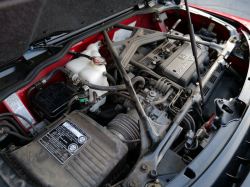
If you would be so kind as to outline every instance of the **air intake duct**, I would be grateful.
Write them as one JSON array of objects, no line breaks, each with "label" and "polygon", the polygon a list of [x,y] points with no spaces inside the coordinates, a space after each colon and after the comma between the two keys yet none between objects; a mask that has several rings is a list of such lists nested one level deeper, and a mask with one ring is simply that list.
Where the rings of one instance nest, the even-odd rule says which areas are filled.
[{"label": "air intake duct", "polygon": [[133,118],[126,114],[120,113],[107,125],[108,130],[114,134],[120,139],[127,145],[129,150],[132,150],[138,145],[140,137],[140,132],[138,122]]}]

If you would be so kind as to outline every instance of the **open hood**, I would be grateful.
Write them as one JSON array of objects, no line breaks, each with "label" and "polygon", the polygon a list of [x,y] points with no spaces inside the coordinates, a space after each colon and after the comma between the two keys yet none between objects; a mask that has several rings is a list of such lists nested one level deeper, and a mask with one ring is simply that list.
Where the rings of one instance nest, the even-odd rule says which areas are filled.
[{"label": "open hood", "polygon": [[28,49],[30,44],[33,42],[59,32],[62,33],[67,33],[89,25],[132,7],[143,1],[133,0],[128,0],[124,1],[116,0],[106,0],[88,1],[79,0],[75,1],[61,0],[14,0],[8,1],[4,0],[0,0],[0,21],[1,25],[0,30],[0,60],[1,64],[13,59],[21,57]]}]

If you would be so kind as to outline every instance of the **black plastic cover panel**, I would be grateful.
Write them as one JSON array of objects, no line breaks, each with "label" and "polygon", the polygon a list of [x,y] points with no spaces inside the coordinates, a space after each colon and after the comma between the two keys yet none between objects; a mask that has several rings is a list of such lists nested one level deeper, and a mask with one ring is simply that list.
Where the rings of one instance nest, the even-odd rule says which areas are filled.
[{"label": "black plastic cover panel", "polygon": [[39,186],[62,187],[67,187],[71,186],[78,187],[88,187],[101,186],[111,178],[113,174],[117,174],[121,168],[128,150],[127,146],[116,137],[113,134],[90,118],[79,112],[73,112],[31,143],[13,152],[9,155],[6,155],[11,163],[15,163],[15,168],[27,179]]}]

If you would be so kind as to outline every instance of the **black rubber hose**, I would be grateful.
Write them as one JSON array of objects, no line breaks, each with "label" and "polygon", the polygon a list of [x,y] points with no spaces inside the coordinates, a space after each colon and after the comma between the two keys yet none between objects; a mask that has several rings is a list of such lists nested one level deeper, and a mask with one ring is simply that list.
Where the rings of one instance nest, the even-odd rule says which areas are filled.
[{"label": "black rubber hose", "polygon": [[189,111],[189,112],[194,111],[198,117],[200,121],[202,124],[202,125],[206,123],[205,122],[201,114],[197,108],[191,108]]},{"label": "black rubber hose", "polygon": [[170,89],[166,94],[165,96],[158,100],[154,101],[151,102],[147,104],[147,105],[144,109],[145,112],[148,116],[148,110],[150,106],[152,106],[160,104],[163,102],[165,102],[172,93],[173,91],[173,89]]},{"label": "black rubber hose", "polygon": [[[110,51],[116,64],[122,78],[130,95],[134,102],[134,104],[140,117],[140,122],[139,122],[141,127],[145,133],[141,139],[145,140],[147,137],[151,143],[150,147],[151,146],[153,146],[159,139],[152,127],[151,123],[145,113],[143,107],[142,107],[140,102],[135,91],[131,82],[130,78],[124,68],[121,61],[122,60],[120,56],[118,55],[116,50],[114,46],[113,47],[112,42],[109,37],[106,31],[104,29],[103,33],[105,40]],[[141,153],[139,154],[143,155],[148,147],[148,142],[145,141],[141,141]]]},{"label": "black rubber hose", "polygon": [[116,81],[115,80],[109,73],[105,72],[104,71],[103,75],[106,76],[109,81],[114,85],[116,85]]},{"label": "black rubber hose", "polygon": [[137,62],[133,60],[129,60],[131,61],[129,63],[137,68],[141,69],[142,70],[146,70],[148,74],[149,74],[155,78],[158,79],[162,78],[161,77],[161,76],[157,74],[153,71],[145,66],[144,66]]},{"label": "black rubber hose", "polygon": [[[125,84],[121,85],[111,86],[103,86],[92,84],[91,83],[87,81],[82,79],[79,77],[80,80],[78,81],[83,85],[89,86],[88,87],[96,90],[109,91],[123,90],[126,89],[126,88]],[[45,80],[45,82],[48,82],[56,73],[61,72],[65,73],[68,77],[71,73],[72,72],[64,68],[60,67],[55,69],[54,69]],[[143,86],[145,85],[145,81],[144,78],[139,78],[135,79],[136,77],[132,80],[133,85],[134,84],[137,82],[141,82],[143,85]]]},{"label": "black rubber hose", "polygon": [[173,93],[173,89],[170,89],[166,94],[165,96],[158,100],[154,101],[153,101],[149,103],[151,106],[160,104],[166,101],[171,94]]},{"label": "black rubber hose", "polygon": [[[101,111],[98,115],[103,118],[109,118],[107,119],[114,118],[118,113],[119,112],[115,111],[109,113],[106,111],[110,111],[110,109],[109,109],[105,111]],[[113,108],[112,110],[114,110]]]},{"label": "black rubber hose", "polygon": [[177,10],[173,9],[173,11],[177,14],[177,18],[180,19],[180,18],[179,14]]},{"label": "black rubber hose", "polygon": [[25,137],[15,132],[9,131],[4,130],[2,133],[5,134],[7,134],[15,136],[25,141],[30,142],[34,140],[35,138],[36,137],[32,138]]},{"label": "black rubber hose", "polygon": [[156,79],[159,79],[160,77],[158,75],[154,74],[151,72],[147,70],[140,70],[137,74],[138,77],[141,73],[146,73],[150,75]]},{"label": "black rubber hose", "polygon": [[143,87],[144,87],[145,83],[145,79],[141,76],[137,76],[135,77],[131,80],[132,84],[133,85],[138,82],[140,82]]},{"label": "black rubber hose", "polygon": [[16,116],[21,118],[27,122],[33,129],[34,132],[37,133],[37,129],[35,127],[32,123],[32,121],[31,123],[28,119],[21,115],[16,113],[2,113],[1,115],[0,113],[0,117],[7,116]]},{"label": "black rubber hose", "polygon": [[27,98],[30,108],[31,111],[33,111],[33,105],[30,97],[30,93],[37,87],[33,86],[29,88],[27,92]]},{"label": "black rubber hose", "polygon": [[0,127],[7,127],[11,130],[17,133],[20,133],[18,131],[14,126],[7,123],[2,122],[4,123],[0,122]]},{"label": "black rubber hose", "polygon": [[130,97],[118,92],[108,92],[100,96],[101,99],[109,95],[117,95],[126,99],[131,100],[132,100],[131,97]]},{"label": "black rubber hose", "polygon": [[61,72],[67,75],[68,76],[72,73],[68,70],[64,68],[60,67],[57,67],[59,68],[55,68],[44,80],[45,80],[45,83],[42,84],[44,84],[53,78],[57,73]]},{"label": "black rubber hose", "polygon": [[26,133],[16,120],[9,116],[3,116],[5,117],[0,117],[0,120],[5,120],[9,121],[9,123],[13,125],[19,132],[21,134],[24,136],[28,136],[27,135]]},{"label": "black rubber hose", "polygon": [[75,95],[74,97],[72,97],[68,103],[66,113],[65,111],[65,115],[68,115],[71,109],[71,107],[73,103],[76,99]]},{"label": "black rubber hose", "polygon": [[195,123],[192,117],[188,112],[185,117],[187,118],[187,121],[188,119],[192,127],[192,129],[195,133],[196,128]]},{"label": "black rubber hose", "polygon": [[[96,90],[109,91],[123,90],[127,89],[126,88],[125,84],[113,86],[104,86],[96,85],[92,84],[85,80],[82,79],[80,80],[81,84],[85,85],[91,88]],[[145,84],[145,79],[143,77],[139,78],[140,77],[136,77],[131,81],[133,85],[138,82],[141,82],[144,87]]]},{"label": "black rubber hose", "polygon": [[189,129],[187,130],[192,130],[192,129],[191,125],[189,121],[186,117],[187,116],[185,116],[182,121],[182,123]]}]

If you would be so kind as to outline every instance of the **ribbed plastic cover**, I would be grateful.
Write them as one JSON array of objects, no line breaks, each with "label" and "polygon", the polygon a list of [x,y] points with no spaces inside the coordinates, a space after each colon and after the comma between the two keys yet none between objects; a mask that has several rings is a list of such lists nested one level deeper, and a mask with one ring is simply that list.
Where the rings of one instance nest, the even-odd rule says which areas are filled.
[{"label": "ribbed plastic cover", "polygon": [[[39,186],[64,187],[74,186],[75,187],[91,187],[103,185],[108,181],[113,174],[119,172],[121,165],[124,160],[128,150],[127,146],[118,139],[118,138],[96,122],[83,114],[78,112],[74,112],[68,116],[50,129],[36,140],[26,146],[19,149],[8,155],[8,158],[13,165],[23,176]],[[72,155],[62,165],[62,161],[57,159],[56,151],[50,148],[49,151],[42,146],[40,142],[43,137],[48,137],[49,132],[55,132],[53,131],[66,121],[71,122],[77,126],[74,127],[80,131],[71,131],[78,135],[80,132],[84,132],[87,138],[86,143],[81,146],[78,151],[77,151]],[[50,153],[54,151],[54,155]]]}]

